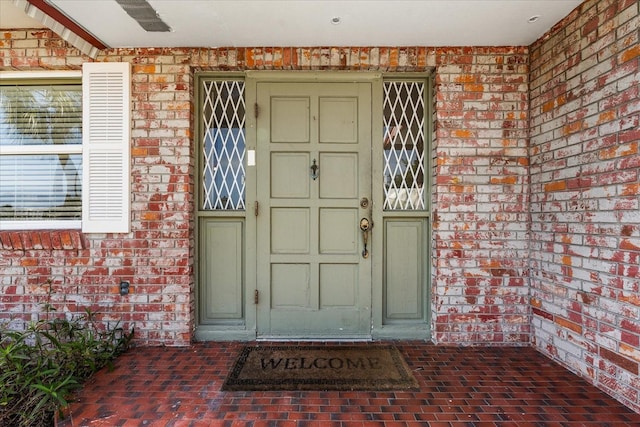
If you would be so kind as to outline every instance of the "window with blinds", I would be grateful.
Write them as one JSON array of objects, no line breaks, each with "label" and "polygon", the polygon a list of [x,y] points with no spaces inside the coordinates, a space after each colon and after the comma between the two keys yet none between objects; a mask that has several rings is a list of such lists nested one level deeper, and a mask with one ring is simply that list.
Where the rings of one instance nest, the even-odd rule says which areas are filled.
[{"label": "window with blinds", "polygon": [[79,79],[61,82],[40,81],[26,84],[0,81],[0,221],[41,221],[80,220],[82,216],[82,87]]}]

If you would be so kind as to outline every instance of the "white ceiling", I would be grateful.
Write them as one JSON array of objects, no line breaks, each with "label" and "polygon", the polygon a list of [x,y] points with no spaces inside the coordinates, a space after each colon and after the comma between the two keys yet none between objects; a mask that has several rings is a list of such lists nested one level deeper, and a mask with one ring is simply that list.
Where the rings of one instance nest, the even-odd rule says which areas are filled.
[{"label": "white ceiling", "polygon": [[42,27],[42,24],[26,15],[19,9],[12,4],[11,0],[0,0],[0,29],[30,28],[37,28]]},{"label": "white ceiling", "polygon": [[[323,0],[148,0],[161,17],[173,30],[169,33],[147,33],[113,0],[47,0],[53,5],[109,47],[154,47],[289,46],[467,46],[530,45],[583,1],[577,0]],[[42,26],[28,17],[9,0],[0,0],[0,29]],[[535,22],[529,24],[528,19],[536,14],[541,17]],[[337,26],[330,21],[337,16],[341,21]]]}]

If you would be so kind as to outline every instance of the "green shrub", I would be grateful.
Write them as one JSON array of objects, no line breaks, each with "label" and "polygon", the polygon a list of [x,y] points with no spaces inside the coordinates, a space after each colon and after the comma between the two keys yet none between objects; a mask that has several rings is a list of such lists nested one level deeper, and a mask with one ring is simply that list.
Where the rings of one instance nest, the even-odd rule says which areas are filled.
[{"label": "green shrub", "polygon": [[96,371],[104,367],[112,367],[111,362],[119,355],[128,349],[133,336],[133,330],[127,332],[118,325],[103,331],[96,321],[95,314],[86,308],[84,314],[75,316],[71,319],[61,318],[52,318],[53,307],[46,303],[44,311],[47,315],[45,319],[31,324],[24,330],[11,330],[8,324],[0,325],[0,426],[22,426],[29,427],[52,426],[56,411],[61,411],[68,405],[67,400],[71,392]]}]

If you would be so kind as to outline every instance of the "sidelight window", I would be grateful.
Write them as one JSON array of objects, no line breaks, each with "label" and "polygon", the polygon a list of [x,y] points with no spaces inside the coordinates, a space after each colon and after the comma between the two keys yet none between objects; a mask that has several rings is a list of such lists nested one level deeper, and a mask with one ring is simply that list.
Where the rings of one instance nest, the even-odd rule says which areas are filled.
[{"label": "sidelight window", "polygon": [[384,81],[383,107],[384,133],[384,163],[383,167],[384,179],[384,210],[426,210],[425,192],[425,81],[417,81],[397,80],[399,81]]},{"label": "sidelight window", "polygon": [[244,82],[240,80],[204,80],[202,88],[202,121],[203,125],[202,168],[202,193],[201,210],[245,210],[245,115]]}]

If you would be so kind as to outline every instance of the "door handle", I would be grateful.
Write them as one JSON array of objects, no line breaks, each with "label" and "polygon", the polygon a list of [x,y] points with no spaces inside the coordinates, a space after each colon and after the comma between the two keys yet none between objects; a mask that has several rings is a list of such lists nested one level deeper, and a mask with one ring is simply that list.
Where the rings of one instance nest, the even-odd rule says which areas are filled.
[{"label": "door handle", "polygon": [[369,253],[367,248],[368,240],[368,233],[371,227],[370,221],[366,218],[362,218],[360,221],[360,228],[363,233],[363,238],[364,248],[362,252],[362,257],[366,259],[367,257],[368,259]]}]

